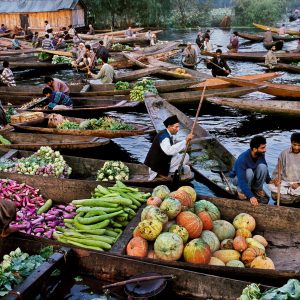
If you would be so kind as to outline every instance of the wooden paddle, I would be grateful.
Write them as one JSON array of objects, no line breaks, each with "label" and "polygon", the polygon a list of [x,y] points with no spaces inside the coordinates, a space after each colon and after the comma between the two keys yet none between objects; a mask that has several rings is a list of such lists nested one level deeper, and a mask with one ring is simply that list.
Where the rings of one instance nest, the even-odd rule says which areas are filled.
[{"label": "wooden paddle", "polygon": [[[179,184],[180,177],[181,171],[182,173],[183,164],[185,157],[187,153],[188,148],[191,142],[192,141],[188,141],[181,161],[179,165],[179,167],[175,172],[173,177],[172,186],[177,188]],[[204,85],[200,101],[198,107],[194,122],[190,133],[193,134],[197,121],[200,111],[204,98],[206,87],[206,85]]]},{"label": "wooden paddle", "polygon": [[280,195],[281,185],[281,162],[279,158],[278,160],[278,168],[277,166],[278,178],[279,182],[277,188],[277,206],[280,206],[280,201],[281,193]]}]

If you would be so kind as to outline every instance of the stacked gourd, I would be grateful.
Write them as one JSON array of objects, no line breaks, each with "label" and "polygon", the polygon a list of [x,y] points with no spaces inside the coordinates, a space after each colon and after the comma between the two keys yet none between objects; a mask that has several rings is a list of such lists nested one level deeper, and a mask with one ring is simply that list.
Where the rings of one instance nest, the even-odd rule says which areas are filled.
[{"label": "stacked gourd", "polygon": [[221,219],[221,214],[216,205],[209,201],[205,200],[196,201],[196,193],[194,189],[188,186],[183,186],[176,191],[171,193],[166,186],[158,186],[153,191],[152,195],[147,201],[147,205],[144,209],[141,215],[141,221],[134,230],[133,237],[129,242],[126,249],[127,255],[145,257],[170,261],[174,261],[182,259],[189,263],[236,267],[246,267],[268,269],[275,269],[274,264],[271,259],[266,256],[266,248],[268,243],[264,237],[259,235],[252,235],[256,225],[255,219],[250,215],[246,213],[240,213],[234,218],[232,223]]}]

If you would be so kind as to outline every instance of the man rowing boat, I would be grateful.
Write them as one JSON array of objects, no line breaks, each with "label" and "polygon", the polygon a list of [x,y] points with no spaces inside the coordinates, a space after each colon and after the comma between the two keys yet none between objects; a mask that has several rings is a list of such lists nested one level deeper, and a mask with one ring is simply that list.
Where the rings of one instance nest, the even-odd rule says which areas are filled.
[{"label": "man rowing boat", "polygon": [[221,49],[217,49],[216,52],[216,57],[210,60],[207,60],[207,68],[212,70],[212,73],[213,77],[220,76],[228,76],[231,72],[231,70],[228,65],[224,58],[221,57],[222,51]]},{"label": "man rowing boat", "polygon": [[[183,155],[178,153],[185,149],[187,143],[192,140],[193,136],[191,133],[187,135],[186,139],[178,143],[174,143],[173,136],[177,134],[180,128],[179,120],[176,115],[174,115],[169,117],[163,122],[166,128],[158,133],[155,138],[149,151],[146,157],[145,164],[150,168],[149,173],[149,180],[152,180],[158,175],[166,176],[173,175],[178,168],[182,160]],[[191,177],[192,173],[188,165],[189,159],[187,153],[183,162],[183,173],[180,180],[183,180]]]}]

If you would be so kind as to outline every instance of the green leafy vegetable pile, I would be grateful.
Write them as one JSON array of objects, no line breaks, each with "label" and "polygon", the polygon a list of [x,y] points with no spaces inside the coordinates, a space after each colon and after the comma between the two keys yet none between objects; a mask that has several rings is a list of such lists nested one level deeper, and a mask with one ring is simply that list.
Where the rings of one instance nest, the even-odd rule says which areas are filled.
[{"label": "green leafy vegetable pile", "polygon": [[124,51],[122,50],[128,51],[132,51],[133,49],[133,48],[127,45],[119,44],[121,43],[115,43],[117,44],[113,44],[111,48],[113,49],[111,50],[118,51]]},{"label": "green leafy vegetable pile", "polygon": [[6,120],[9,124],[11,121],[11,116],[17,114],[17,112],[14,107],[10,105],[7,109],[5,113],[6,115]]},{"label": "green leafy vegetable pile", "polygon": [[1,135],[0,136],[0,144],[5,145],[9,145],[12,143],[10,141],[5,138]]},{"label": "green leafy vegetable pile", "polygon": [[[103,62],[101,58],[98,58],[97,61],[98,64],[102,64]],[[108,63],[109,63],[116,61],[112,58],[108,58]]]},{"label": "green leafy vegetable pile", "polygon": [[154,84],[154,81],[150,80],[143,79],[142,81],[136,83],[130,93],[130,100],[135,101],[144,101],[144,96],[145,92],[149,92],[154,94],[158,94],[158,92]]},{"label": "green leafy vegetable pile", "polygon": [[53,55],[45,52],[40,52],[38,55],[38,60],[41,61],[51,61]]},{"label": "green leafy vegetable pile", "polygon": [[118,81],[115,85],[115,89],[118,90],[124,90],[129,89],[129,84],[128,82]]},{"label": "green leafy vegetable pile", "polygon": [[15,286],[19,284],[36,269],[49,257],[53,254],[53,247],[47,247],[42,249],[38,255],[30,255],[21,251],[19,247],[15,251],[11,251],[8,255],[4,255],[2,263],[0,265],[0,296],[2,297],[8,294]]},{"label": "green leafy vegetable pile", "polygon": [[72,61],[72,58],[64,56],[54,55],[52,59],[52,64],[55,64],[62,63],[71,65]]}]

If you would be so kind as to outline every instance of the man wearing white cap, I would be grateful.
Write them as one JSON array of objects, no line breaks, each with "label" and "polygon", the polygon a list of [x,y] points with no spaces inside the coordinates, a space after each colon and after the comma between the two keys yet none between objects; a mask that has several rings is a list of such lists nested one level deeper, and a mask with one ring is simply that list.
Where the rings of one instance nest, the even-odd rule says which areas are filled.
[{"label": "man wearing white cap", "polygon": [[[153,180],[157,175],[166,176],[173,175],[178,168],[182,160],[183,154],[178,153],[185,149],[187,143],[193,139],[193,135],[191,133],[187,135],[186,139],[175,144],[172,137],[177,134],[180,128],[179,120],[176,115],[174,115],[169,117],[163,122],[166,128],[157,134],[147,155],[145,160],[145,164],[150,168],[149,176],[149,180]],[[189,159],[189,155],[186,154],[185,158],[183,162],[183,174],[181,174],[181,179],[183,180],[191,177],[192,174],[189,166],[188,165]]]},{"label": "man wearing white cap", "polygon": [[184,58],[184,62],[187,64],[191,65],[195,65],[197,61],[197,54],[195,49],[193,48],[191,43],[189,42],[188,42],[186,47],[183,53]]}]

